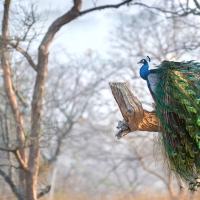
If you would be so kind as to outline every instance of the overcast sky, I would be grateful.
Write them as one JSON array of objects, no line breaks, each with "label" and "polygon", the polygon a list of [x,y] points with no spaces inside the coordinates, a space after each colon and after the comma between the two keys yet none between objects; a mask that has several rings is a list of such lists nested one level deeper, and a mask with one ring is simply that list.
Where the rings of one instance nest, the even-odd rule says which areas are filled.
[{"label": "overcast sky", "polygon": [[[85,15],[77,19],[66,25],[57,33],[54,41],[51,47],[51,51],[55,51],[55,47],[59,46],[60,48],[64,48],[70,53],[82,53],[89,49],[95,50],[101,52],[107,52],[109,45],[109,34],[113,31],[115,26],[119,23],[119,13],[124,14],[130,13],[130,8],[125,7],[118,9],[109,9],[101,11],[96,11]],[[58,17],[67,12],[71,8],[72,4],[72,0],[65,1],[67,0],[38,0],[40,10],[49,10],[48,20],[46,24],[46,28]],[[91,0],[83,0],[83,4],[82,9],[83,10],[90,8],[94,6]],[[97,5],[105,5],[108,1],[104,0],[99,0]],[[121,2],[120,0],[109,0],[109,5],[110,4],[115,4]],[[131,7],[131,12],[133,10]]]}]

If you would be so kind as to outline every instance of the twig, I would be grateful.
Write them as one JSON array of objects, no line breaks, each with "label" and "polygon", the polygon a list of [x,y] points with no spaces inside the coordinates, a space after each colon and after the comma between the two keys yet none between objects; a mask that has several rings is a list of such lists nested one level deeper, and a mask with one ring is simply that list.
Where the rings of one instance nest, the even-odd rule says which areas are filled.
[{"label": "twig", "polygon": [[26,171],[29,172],[28,168],[26,164],[23,160],[19,152],[19,148],[8,148],[0,147],[0,150],[3,151],[10,152],[14,154],[21,168]]},{"label": "twig", "polygon": [[86,10],[79,13],[79,15],[83,15],[90,12],[98,10],[101,10],[109,8],[119,8],[121,6],[126,5],[124,4],[130,5],[128,4],[134,0],[127,0],[121,3],[117,4],[115,4],[113,6],[113,4],[101,6],[96,7],[89,9]]},{"label": "twig", "polygon": [[11,46],[23,55],[27,60],[32,68],[36,71],[37,71],[37,66],[34,62],[29,54],[20,47],[17,45],[10,42],[9,43],[10,47]]},{"label": "twig", "polygon": [[[143,3],[137,2],[135,2],[130,5],[137,5],[145,7],[149,9],[152,9],[157,10],[164,13],[167,13],[179,16],[181,17],[189,15],[189,14],[200,15],[200,11],[199,13],[196,9],[188,8],[187,7],[187,11],[183,8],[176,11],[172,11],[163,9],[159,7],[149,6]],[[197,7],[198,9],[198,6]]]}]

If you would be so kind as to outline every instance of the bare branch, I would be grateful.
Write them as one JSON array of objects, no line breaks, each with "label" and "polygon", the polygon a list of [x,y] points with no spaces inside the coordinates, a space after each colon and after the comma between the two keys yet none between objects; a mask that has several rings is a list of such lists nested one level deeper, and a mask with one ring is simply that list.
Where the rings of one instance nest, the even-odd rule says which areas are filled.
[{"label": "bare branch", "polygon": [[18,192],[18,188],[17,187],[9,176],[0,168],[0,174],[8,184],[10,187],[13,193],[16,195],[19,200],[23,200],[24,198],[22,194]]},{"label": "bare branch", "polygon": [[0,150],[3,151],[10,152],[14,153],[16,150],[16,148],[12,148],[2,147],[0,145]]},{"label": "bare branch", "polygon": [[8,36],[8,27],[9,13],[10,4],[11,0],[5,0],[4,3],[4,8],[3,19],[2,34],[6,39]]},{"label": "bare branch", "polygon": [[135,3],[131,3],[131,5],[137,5],[145,7],[145,8],[157,10],[164,13],[167,13],[179,16],[181,17],[189,15],[189,14],[200,15],[200,11],[199,13],[196,9],[188,8],[187,6],[187,12],[182,6],[181,9],[175,11],[167,10],[164,9],[159,7],[149,6],[143,3],[137,2],[133,2]]},{"label": "bare branch", "polygon": [[12,152],[15,156],[21,168],[26,171],[29,171],[27,167],[27,165],[23,160],[21,156],[18,148],[8,148],[0,147],[0,149],[1,151]]},{"label": "bare branch", "polygon": [[117,102],[123,116],[125,123],[129,128],[129,132],[122,132],[121,135],[117,136],[119,138],[131,132],[138,130],[145,131],[158,132],[161,128],[159,119],[157,117],[155,112],[149,112],[143,109],[141,104],[139,100],[132,94],[128,87],[126,83],[123,83],[118,82],[114,83],[109,83],[110,86],[114,97],[116,101]]},{"label": "bare branch", "polygon": [[0,169],[2,167],[8,167],[17,169],[21,169],[21,167],[12,165],[13,164],[7,164],[3,165],[0,165]]},{"label": "bare branch", "polygon": [[173,188],[171,184],[172,178],[172,172],[170,172],[169,176],[169,180],[168,182],[165,178],[155,171],[147,167],[145,163],[145,160],[141,155],[138,150],[135,146],[136,145],[132,145],[132,147],[134,150],[144,170],[155,176],[161,180],[163,181],[167,188],[169,192],[171,197],[175,196],[174,195],[173,192]]},{"label": "bare branch", "polygon": [[152,170],[147,167],[146,167],[145,163],[145,159],[141,156],[137,148],[133,145],[132,146],[142,166],[144,170],[150,173],[151,174],[152,174],[157,177],[161,180],[167,185],[168,185],[168,182],[159,174],[153,170]]},{"label": "bare branch", "polygon": [[79,15],[83,15],[90,12],[94,11],[101,10],[109,8],[118,8],[126,4],[129,5],[129,3],[133,1],[134,0],[127,0],[123,2],[118,4],[113,4],[101,6],[96,7],[83,11],[79,13]]},{"label": "bare branch", "polygon": [[32,68],[36,71],[37,71],[37,66],[34,62],[29,54],[20,47],[18,45],[12,44],[14,43],[9,42],[9,46],[10,45],[23,55],[27,60]]},{"label": "bare branch", "polygon": [[27,165],[23,160],[20,154],[19,149],[16,149],[16,151],[14,153],[16,157],[16,159],[17,159],[19,163],[21,168],[27,172],[29,172],[29,168],[28,170]]},{"label": "bare branch", "polygon": [[15,93],[18,98],[25,108],[28,106],[28,105],[22,96],[21,96],[16,88],[12,82],[12,86]]},{"label": "bare branch", "polygon": [[53,38],[59,29],[64,25],[68,23],[73,20],[79,16],[80,16],[80,11],[82,3],[82,1],[80,0],[74,0],[74,5],[71,9],[71,10],[67,12],[67,13],[55,20],[49,28],[49,29],[45,35],[43,39],[39,48],[40,54],[42,53],[41,51],[47,50],[53,39]]},{"label": "bare branch", "polygon": [[197,0],[193,0],[197,8],[200,9],[200,5],[198,1]]}]

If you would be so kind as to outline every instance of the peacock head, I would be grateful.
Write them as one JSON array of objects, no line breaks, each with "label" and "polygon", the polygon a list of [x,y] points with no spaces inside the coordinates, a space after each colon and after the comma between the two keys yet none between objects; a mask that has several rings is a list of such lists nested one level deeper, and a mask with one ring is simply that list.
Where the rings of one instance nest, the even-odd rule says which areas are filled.
[{"label": "peacock head", "polygon": [[[140,69],[140,74],[141,78],[144,78],[142,79],[147,80],[147,78],[150,73],[149,67],[148,63],[146,59],[143,59],[139,62],[138,61],[138,65],[140,63],[143,64],[141,68]],[[148,55],[147,57],[150,63],[150,58]]]},{"label": "peacock head", "polygon": [[[136,64],[147,64],[148,63],[146,59],[143,59],[141,60]],[[150,63],[150,57],[148,55],[147,57]]]}]

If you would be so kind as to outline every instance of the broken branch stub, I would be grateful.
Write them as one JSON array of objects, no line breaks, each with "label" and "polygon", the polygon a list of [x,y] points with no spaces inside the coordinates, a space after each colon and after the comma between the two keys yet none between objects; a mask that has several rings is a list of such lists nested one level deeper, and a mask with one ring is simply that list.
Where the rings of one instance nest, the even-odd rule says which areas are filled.
[{"label": "broken branch stub", "polygon": [[119,139],[130,132],[133,132],[137,130],[144,131],[157,132],[159,131],[161,127],[160,122],[156,115],[155,111],[150,112],[143,109],[142,105],[138,99],[133,94],[130,90],[127,84],[123,82],[110,82],[109,84],[112,91],[112,93],[119,107],[121,112],[124,119],[123,121],[119,121],[117,128],[121,129],[120,130],[115,136]]}]

